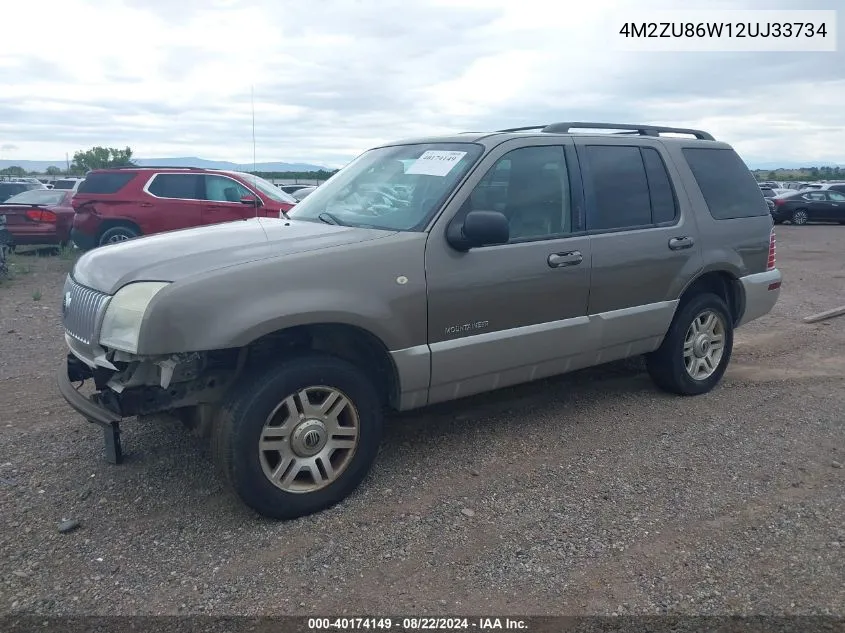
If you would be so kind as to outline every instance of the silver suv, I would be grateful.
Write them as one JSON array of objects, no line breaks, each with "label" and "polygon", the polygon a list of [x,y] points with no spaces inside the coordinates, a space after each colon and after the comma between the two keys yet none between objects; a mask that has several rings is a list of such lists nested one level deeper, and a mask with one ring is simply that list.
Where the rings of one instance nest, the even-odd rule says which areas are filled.
[{"label": "silver suv", "polygon": [[[125,418],[173,414],[210,440],[223,476],[246,504],[270,518],[294,518],[327,508],[349,495],[364,478],[377,454],[385,411],[403,411],[641,354],[657,387],[685,397],[706,393],[719,383],[731,358],[734,329],[771,311],[779,296],[782,275],[776,268],[773,222],[755,179],[732,147],[699,130],[621,124],[557,123],[544,126],[403,141],[367,150],[289,212],[289,217],[259,218],[160,234],[97,249],[81,256],[66,282],[62,307],[69,354],[59,373],[59,390],[74,409],[105,429],[107,458],[120,462],[119,422]],[[91,380],[94,394],[87,397],[73,385]]]}]

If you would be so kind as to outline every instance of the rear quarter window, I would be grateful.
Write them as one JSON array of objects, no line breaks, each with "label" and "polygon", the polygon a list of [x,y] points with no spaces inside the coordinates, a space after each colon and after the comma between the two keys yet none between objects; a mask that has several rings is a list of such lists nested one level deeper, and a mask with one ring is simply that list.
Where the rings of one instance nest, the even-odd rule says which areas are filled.
[{"label": "rear quarter window", "polygon": [[85,179],[81,182],[77,190],[78,194],[112,194],[118,192],[136,176],[136,172],[105,172],[88,174]]},{"label": "rear quarter window", "polygon": [[683,153],[713,218],[719,220],[764,216],[769,214],[768,206],[762,194],[758,183],[738,154],[733,149],[711,148],[683,148]]}]

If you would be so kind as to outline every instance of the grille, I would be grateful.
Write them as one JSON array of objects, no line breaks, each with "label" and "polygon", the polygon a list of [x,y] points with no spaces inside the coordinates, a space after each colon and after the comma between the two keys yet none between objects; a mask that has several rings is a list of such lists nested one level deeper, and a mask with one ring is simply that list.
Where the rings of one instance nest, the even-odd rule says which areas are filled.
[{"label": "grille", "polygon": [[90,289],[75,282],[69,275],[65,283],[62,304],[63,322],[66,333],[84,344],[89,345],[94,339],[101,314],[110,297],[109,295]]}]

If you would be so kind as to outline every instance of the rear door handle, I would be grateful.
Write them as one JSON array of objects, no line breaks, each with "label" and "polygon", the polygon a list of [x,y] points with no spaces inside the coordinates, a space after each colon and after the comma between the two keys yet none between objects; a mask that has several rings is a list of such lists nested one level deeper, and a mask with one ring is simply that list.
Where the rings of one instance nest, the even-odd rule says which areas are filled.
[{"label": "rear door handle", "polygon": [[580,251],[569,251],[571,252],[566,252],[551,254],[548,258],[548,265],[553,268],[554,268],[578,265],[583,262],[583,257]]},{"label": "rear door handle", "polygon": [[694,245],[694,240],[688,236],[678,237],[670,239],[668,244],[671,250],[680,250],[689,248]]}]

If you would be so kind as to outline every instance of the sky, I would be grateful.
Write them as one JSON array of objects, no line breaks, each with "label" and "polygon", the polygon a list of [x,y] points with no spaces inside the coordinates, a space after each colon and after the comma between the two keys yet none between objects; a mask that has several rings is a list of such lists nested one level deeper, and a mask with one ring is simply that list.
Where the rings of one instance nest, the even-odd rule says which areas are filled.
[{"label": "sky", "polygon": [[[3,22],[21,28],[4,28],[0,44],[0,159],[54,160],[92,146],[132,147],[136,157],[197,157],[238,162],[288,161],[339,167],[365,149],[397,138],[465,131],[482,131],[567,120],[642,122],[703,128],[733,145],[747,162],[794,161],[845,163],[845,5],[839,12],[838,52],[632,52],[622,50],[618,33],[624,19],[645,20],[658,8],[692,8],[685,0],[196,0],[40,0],[34,4],[14,2],[3,9]],[[718,18],[722,9],[835,9],[842,0],[704,0],[694,5]]]}]

